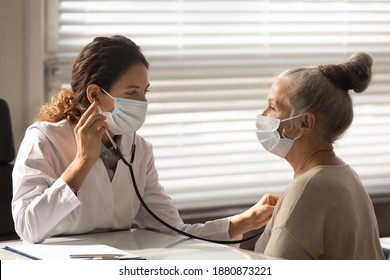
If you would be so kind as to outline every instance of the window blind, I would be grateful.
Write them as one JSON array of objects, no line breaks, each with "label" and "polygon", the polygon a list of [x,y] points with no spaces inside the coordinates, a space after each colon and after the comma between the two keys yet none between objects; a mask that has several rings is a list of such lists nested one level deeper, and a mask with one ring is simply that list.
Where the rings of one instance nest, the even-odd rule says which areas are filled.
[{"label": "window blind", "polygon": [[83,1],[59,0],[47,2],[46,84],[48,97],[57,93],[60,87],[68,83],[73,62],[82,47],[95,37],[119,34],[127,36],[139,44],[151,65],[150,72],[151,91],[148,96],[149,104],[147,121],[139,133],[153,144],[156,164],[161,182],[180,210],[203,209],[254,204],[265,193],[282,191],[292,179],[293,173],[287,162],[263,150],[255,135],[255,115],[265,109],[267,93],[276,74],[290,67],[345,62],[353,52],[362,51],[372,54],[374,61],[372,84],[364,94],[353,94],[355,119],[347,134],[335,144],[336,153],[357,170],[370,194],[389,192],[390,182],[390,1],[219,1],[184,0],[158,1]]}]

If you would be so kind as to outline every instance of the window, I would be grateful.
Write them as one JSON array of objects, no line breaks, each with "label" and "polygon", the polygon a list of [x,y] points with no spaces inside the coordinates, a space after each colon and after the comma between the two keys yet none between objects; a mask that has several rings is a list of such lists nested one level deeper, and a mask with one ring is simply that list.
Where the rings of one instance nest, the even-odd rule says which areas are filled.
[{"label": "window", "polygon": [[151,88],[147,121],[139,133],[153,144],[160,180],[180,210],[246,205],[255,203],[265,192],[281,192],[292,178],[292,171],[288,163],[264,151],[255,135],[255,115],[263,110],[268,90],[276,74],[290,67],[343,62],[354,52],[365,51],[374,57],[374,72],[372,84],[366,92],[360,95],[352,93],[355,106],[355,119],[346,136],[335,144],[336,152],[357,171],[371,195],[390,191],[390,48],[390,1],[245,1],[158,0],[152,1],[47,1],[47,25],[46,74],[47,96],[54,94],[68,81],[73,62],[81,48],[96,36],[120,34],[130,37],[140,46],[151,64],[150,74]]}]

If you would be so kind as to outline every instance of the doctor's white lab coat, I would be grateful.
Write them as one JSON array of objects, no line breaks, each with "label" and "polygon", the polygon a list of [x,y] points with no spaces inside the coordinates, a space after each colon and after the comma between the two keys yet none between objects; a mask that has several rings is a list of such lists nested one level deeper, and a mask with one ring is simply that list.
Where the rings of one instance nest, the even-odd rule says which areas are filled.
[{"label": "doctor's white lab coat", "polygon": [[[77,197],[69,187],[60,177],[76,155],[76,142],[73,130],[75,126],[64,120],[57,123],[42,122],[33,124],[27,129],[15,162],[13,174],[14,197],[12,203],[12,210],[16,231],[21,238],[29,242],[40,243],[50,236],[76,234],[111,230],[128,229],[134,223],[143,228],[152,228],[164,231],[170,231],[151,217],[141,205],[135,193],[128,167],[119,160],[112,182],[109,178],[105,167],[100,157],[96,162],[85,179]],[[159,182],[151,145],[140,136],[136,135],[135,143],[137,147],[133,167],[139,190],[149,208],[168,223],[187,232],[207,238],[229,240],[228,230],[229,224],[229,218],[214,221],[203,224],[185,225],[179,215],[177,210]],[[133,134],[123,136],[119,147],[128,162],[130,159],[130,151],[133,140]]]}]

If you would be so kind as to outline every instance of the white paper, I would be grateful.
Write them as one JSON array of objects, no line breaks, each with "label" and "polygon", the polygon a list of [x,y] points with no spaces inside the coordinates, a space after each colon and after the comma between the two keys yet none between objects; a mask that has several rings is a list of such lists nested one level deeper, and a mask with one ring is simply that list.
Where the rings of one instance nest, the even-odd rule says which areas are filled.
[{"label": "white paper", "polygon": [[[86,259],[133,259],[140,259],[139,255],[135,255],[119,249],[105,245],[99,244],[86,240],[72,240],[70,241],[56,242],[44,244],[33,244],[11,245],[4,248],[4,249],[31,259],[54,260]],[[106,256],[113,256],[111,258]],[[83,255],[87,255],[84,258]],[[75,258],[71,258],[72,255]]]}]

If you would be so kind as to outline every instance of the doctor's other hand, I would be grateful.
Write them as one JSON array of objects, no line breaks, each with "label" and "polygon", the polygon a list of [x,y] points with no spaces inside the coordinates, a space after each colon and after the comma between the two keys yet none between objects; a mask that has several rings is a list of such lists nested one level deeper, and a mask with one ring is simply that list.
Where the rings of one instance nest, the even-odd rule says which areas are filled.
[{"label": "doctor's other hand", "polygon": [[243,212],[232,217],[230,221],[230,226],[229,230],[230,238],[234,239],[247,232],[253,230],[260,228],[266,224],[271,218],[276,204],[280,196],[276,194],[265,194],[256,204],[247,210]]}]

